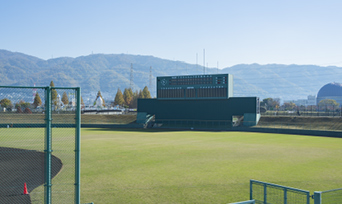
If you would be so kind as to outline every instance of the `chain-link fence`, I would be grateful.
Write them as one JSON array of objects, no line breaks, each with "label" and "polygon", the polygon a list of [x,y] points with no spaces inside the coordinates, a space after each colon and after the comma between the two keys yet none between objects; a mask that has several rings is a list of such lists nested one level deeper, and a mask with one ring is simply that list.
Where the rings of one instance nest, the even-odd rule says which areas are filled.
[{"label": "chain-link fence", "polygon": [[0,203],[79,203],[80,169],[79,170],[80,140],[80,99],[80,88],[74,88],[30,87],[8,87],[0,86],[0,179],[1,183],[0,190]]},{"label": "chain-link fence", "polygon": [[269,110],[265,112],[261,112],[261,115],[270,116],[297,116],[316,117],[341,117],[342,115],[342,109],[341,107],[323,106],[316,106],[312,107],[312,106],[307,107],[303,106],[304,107],[301,107],[296,110],[286,110],[288,111],[282,110]]}]

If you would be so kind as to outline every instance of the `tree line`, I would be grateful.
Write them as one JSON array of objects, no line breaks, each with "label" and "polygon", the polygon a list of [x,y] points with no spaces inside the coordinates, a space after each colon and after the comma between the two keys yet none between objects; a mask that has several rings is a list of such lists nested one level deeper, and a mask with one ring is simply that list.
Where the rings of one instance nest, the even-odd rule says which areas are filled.
[{"label": "tree line", "polygon": [[[265,112],[268,110],[277,110],[294,111],[299,109],[303,107],[300,106],[297,106],[295,103],[291,102],[284,102],[281,106],[280,103],[280,99],[278,98],[266,98],[262,100],[264,101],[260,101],[260,110],[261,112]],[[327,110],[329,109],[331,110],[338,109],[340,105],[339,103],[332,99],[322,99],[317,105],[313,106],[309,106],[309,108],[316,109],[320,108],[318,107],[323,107]]]},{"label": "tree line", "polygon": [[[12,101],[7,98],[0,100],[0,106],[9,110],[11,110],[14,106],[17,110],[17,112],[22,113],[29,113],[31,112],[30,108],[36,108],[42,105],[43,104],[40,96],[38,92],[37,91],[34,97],[33,102],[33,103],[26,102],[22,100],[21,100],[18,102],[13,106],[13,105]],[[58,99],[58,94],[56,90],[57,89],[51,89],[51,97],[52,105],[56,105],[54,106],[61,105],[68,105],[69,103],[69,101],[68,96],[66,92],[63,92],[62,97],[61,99]],[[52,80],[50,83],[50,87],[55,87],[54,83]],[[81,99],[81,104],[84,105],[82,96]],[[62,104],[58,104],[59,102],[64,103]],[[24,108],[24,112],[23,110]]]},{"label": "tree line", "polygon": [[[118,105],[122,107],[129,108],[137,108],[137,100],[140,98],[147,98],[145,99],[152,98],[147,86],[145,86],[143,90],[139,90],[134,91],[130,88],[125,88],[123,93],[119,87],[114,99],[113,105]],[[33,103],[26,102],[22,100],[15,104],[15,108],[20,112],[26,112],[21,109],[27,110],[27,112],[31,112],[26,109],[33,108],[37,108],[43,104],[40,96],[38,92],[37,92],[34,97]],[[56,89],[51,89],[51,98],[52,104],[56,108],[59,106],[69,105],[69,99],[67,93],[63,91],[62,97],[58,99],[58,94]],[[7,109],[11,109],[14,107],[11,101],[7,98],[0,100],[0,105]],[[94,105],[96,104],[96,100],[100,97],[102,100],[102,106],[106,106],[105,102],[102,96],[100,91],[98,91],[96,98],[94,101]],[[52,80],[50,83],[50,87],[55,87],[54,83]],[[83,98],[81,96],[81,105],[84,106]]]},{"label": "tree line", "polygon": [[137,108],[137,100],[140,98],[147,98],[145,99],[151,98],[151,96],[150,91],[149,91],[147,86],[145,86],[143,90],[136,90],[134,93],[131,88],[125,88],[123,94],[120,88],[118,88],[118,90],[115,96],[114,101],[114,105],[118,105],[127,108]]}]

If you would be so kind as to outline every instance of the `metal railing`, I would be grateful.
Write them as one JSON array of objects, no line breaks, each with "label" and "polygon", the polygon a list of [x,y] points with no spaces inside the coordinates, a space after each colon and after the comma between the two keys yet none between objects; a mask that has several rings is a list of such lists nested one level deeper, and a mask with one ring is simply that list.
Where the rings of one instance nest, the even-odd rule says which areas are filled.
[{"label": "metal railing", "polygon": [[250,200],[255,200],[255,203],[260,204],[281,204],[281,203],[285,204],[289,203],[304,204],[310,204],[310,192],[305,190],[298,189],[290,187],[283,186],[275,184],[258,181],[254,180],[250,180]]},{"label": "metal railing", "polygon": [[229,204],[291,204],[310,204],[310,198],[314,199],[314,204],[338,204],[342,203],[342,188],[325,191],[315,191],[313,195],[310,196],[310,192],[308,191],[284,186],[271,183],[263,182],[255,180],[250,180],[250,200],[246,201],[231,203]]},{"label": "metal railing", "polygon": [[325,191],[315,191],[313,196],[315,201],[314,204],[340,204],[342,201],[342,188],[338,189],[336,189]]}]

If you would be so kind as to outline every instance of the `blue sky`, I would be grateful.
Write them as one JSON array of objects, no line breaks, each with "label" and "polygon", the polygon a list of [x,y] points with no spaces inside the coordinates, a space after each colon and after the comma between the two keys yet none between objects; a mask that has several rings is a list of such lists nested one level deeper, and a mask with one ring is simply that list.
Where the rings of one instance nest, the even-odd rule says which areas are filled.
[{"label": "blue sky", "polygon": [[[94,1],[66,1],[62,0],[54,1],[0,0],[0,49],[24,53],[45,59],[67,56],[74,57],[92,54],[90,53],[149,55],[165,59],[184,61],[188,63],[196,64],[196,58],[199,65],[223,68],[243,63],[248,64],[254,63],[265,64],[275,63],[282,64],[312,64],[324,66],[334,65],[342,67],[342,1],[338,0],[210,0],[149,0],[139,1],[135,0],[115,1],[104,0]],[[203,58],[203,52],[205,48],[205,64]]]}]

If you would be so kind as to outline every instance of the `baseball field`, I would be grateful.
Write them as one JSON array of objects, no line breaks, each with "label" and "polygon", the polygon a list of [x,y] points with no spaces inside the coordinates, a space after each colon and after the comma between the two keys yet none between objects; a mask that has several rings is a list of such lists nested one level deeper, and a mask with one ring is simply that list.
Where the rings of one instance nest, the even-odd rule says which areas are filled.
[{"label": "baseball field", "polygon": [[[334,138],[296,135],[238,132],[179,131],[155,130],[91,129],[81,128],[81,203],[201,203],[226,203],[249,200],[249,180],[253,179],[311,191],[323,191],[342,187],[342,138]],[[72,197],[73,181],[72,163],[74,162],[72,142],[74,130],[69,128],[53,128],[53,150],[52,154],[61,160],[62,164],[61,170],[52,180],[52,190],[58,190],[53,195],[53,200],[58,201]],[[44,128],[1,128],[0,147],[7,147],[43,151]],[[8,175],[13,175],[18,183],[18,192],[22,192],[24,182],[28,182],[28,188],[32,202],[43,198],[43,185],[33,189],[31,183],[34,178],[41,178],[29,176],[37,165],[33,162],[22,162],[34,157],[33,153],[17,154],[21,162],[11,162],[12,174],[2,166],[2,179],[11,181]],[[3,157],[3,164],[8,164],[9,157]],[[3,184],[1,188],[5,193],[8,189]],[[16,178],[20,175],[24,175],[20,181]],[[20,168],[24,172],[18,172]]]},{"label": "baseball field", "polygon": [[311,136],[239,132],[168,131],[115,130],[109,129],[82,129],[81,202],[108,203],[226,203],[240,201],[249,199],[249,180],[254,179],[311,191],[320,191],[338,188],[342,188],[342,138],[315,137]]}]

